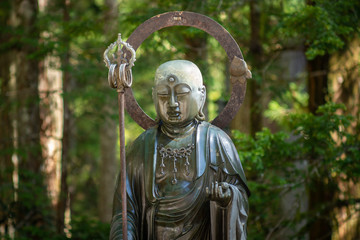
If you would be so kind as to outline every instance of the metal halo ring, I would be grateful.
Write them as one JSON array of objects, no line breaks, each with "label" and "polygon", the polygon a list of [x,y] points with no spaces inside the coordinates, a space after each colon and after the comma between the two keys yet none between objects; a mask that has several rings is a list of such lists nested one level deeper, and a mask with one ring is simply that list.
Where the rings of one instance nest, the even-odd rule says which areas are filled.
[{"label": "metal halo ring", "polygon": [[[215,38],[225,50],[231,63],[235,56],[243,60],[243,57],[240,48],[229,32],[218,23],[209,17],[197,13],[182,11],[176,11],[157,15],[149,19],[136,28],[127,41],[135,50],[140,46],[142,42],[154,32],[167,27],[176,26],[188,26],[197,28],[206,32]],[[231,96],[227,104],[223,110],[211,123],[221,128],[223,128],[227,126],[235,116],[243,101],[244,101],[246,89],[246,81],[243,83],[236,81],[232,86]],[[154,126],[157,123],[143,111],[135,99],[131,88],[126,88],[125,93],[126,109],[131,117],[144,129]]]}]

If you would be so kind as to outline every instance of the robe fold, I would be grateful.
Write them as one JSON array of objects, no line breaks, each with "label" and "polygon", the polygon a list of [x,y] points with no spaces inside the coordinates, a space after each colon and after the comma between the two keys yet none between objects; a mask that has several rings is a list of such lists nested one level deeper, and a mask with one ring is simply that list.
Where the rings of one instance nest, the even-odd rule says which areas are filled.
[{"label": "robe fold", "polygon": [[[200,122],[196,134],[195,171],[196,177],[191,189],[187,192],[174,197],[160,197],[156,190],[155,173],[158,160],[157,146],[158,136],[161,130],[158,126],[148,129],[136,139],[127,151],[127,189],[128,239],[150,240],[155,239],[199,239],[203,240],[210,239],[214,240],[221,239],[246,239],[246,223],[248,215],[248,197],[250,193],[248,189],[244,172],[235,147],[228,135],[220,129],[206,122]],[[229,183],[232,194],[232,199],[226,207],[222,207],[215,202],[207,200],[206,187],[210,188],[213,181]],[[120,178],[118,178],[113,205],[113,217],[111,225],[110,240],[123,239],[122,226]]]}]

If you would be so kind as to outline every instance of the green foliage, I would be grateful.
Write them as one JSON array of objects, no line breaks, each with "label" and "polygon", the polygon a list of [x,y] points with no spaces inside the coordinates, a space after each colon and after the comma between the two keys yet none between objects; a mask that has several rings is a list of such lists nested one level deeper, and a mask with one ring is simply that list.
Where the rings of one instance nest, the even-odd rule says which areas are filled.
[{"label": "green foliage", "polygon": [[[75,240],[88,240],[92,239],[101,240],[109,240],[110,225],[108,224],[102,223],[97,220],[94,220],[90,218],[84,217],[74,217],[71,222],[71,229],[66,235],[58,234],[51,228],[44,228],[33,225],[34,226],[27,226],[25,230],[26,230],[26,236],[32,236],[31,240],[32,239],[51,240],[66,240],[70,239]],[[8,240],[12,239],[15,240],[27,240],[30,238],[26,237],[17,236],[14,238],[9,237],[11,236],[5,235],[0,235],[1,239]]]},{"label": "green foliage", "polygon": [[326,168],[328,172],[331,176],[337,176],[337,174],[343,173],[348,178],[355,178],[360,177],[360,166],[358,162],[360,155],[359,151],[354,150],[359,148],[359,137],[348,131],[351,122],[355,119],[351,116],[340,115],[336,113],[339,110],[345,110],[345,106],[338,104],[327,104],[318,108],[317,116],[310,114],[295,114],[289,118],[290,125],[294,130],[294,134],[300,136],[299,140],[297,140],[298,144],[302,144],[301,153],[304,159],[314,159],[313,165],[311,166],[311,170],[317,170],[317,168]]},{"label": "green foliage", "polygon": [[273,134],[267,128],[256,134],[255,138],[237,131],[233,131],[233,140],[243,164],[248,180],[248,184],[252,194],[249,200],[251,212],[248,224],[248,235],[253,239],[265,239],[267,234],[272,228],[276,222],[278,217],[281,213],[281,199],[289,186],[298,184],[297,173],[298,170],[294,167],[293,154],[296,153],[299,146],[288,141],[288,134],[281,132]]},{"label": "green foliage", "polygon": [[[10,220],[10,221],[15,223],[15,227],[17,231],[17,239],[21,240],[24,239],[51,239],[54,232],[55,228],[52,224],[53,218],[54,218],[49,200],[46,193],[43,176],[42,176],[27,169],[18,169],[20,182],[16,194],[16,199],[8,197],[0,200],[0,223],[4,224]],[[14,191],[12,184],[0,184],[0,193],[5,193],[10,190]],[[6,238],[9,236],[3,235],[5,236],[0,235],[2,237]],[[5,202],[11,199],[13,200],[10,202]],[[7,195],[0,195],[5,197]]]},{"label": "green foliage", "polygon": [[343,48],[346,43],[354,34],[359,32],[359,26],[360,20],[359,16],[360,10],[360,3],[356,0],[341,1],[333,0],[314,0],[312,5],[305,5],[298,8],[294,8],[294,12],[289,12],[285,17],[282,23],[284,33],[290,37],[299,39],[305,41],[305,46],[307,47],[306,54],[307,58],[311,60],[320,55],[330,54]]},{"label": "green foliage", "polygon": [[289,122],[287,118],[289,114],[299,113],[298,114],[307,112],[308,93],[304,91],[304,86],[301,84],[297,84],[294,82],[290,82],[287,89],[283,91],[278,92],[274,98],[269,102],[268,109],[264,111],[264,116],[274,121],[282,127],[289,129]]},{"label": "green foliage", "polygon": [[[324,180],[326,188],[322,190],[326,195],[328,191],[334,191],[338,194],[343,194],[349,202],[349,208],[355,202],[353,197],[346,189],[342,189],[330,184],[339,181],[350,182],[348,181],[358,182],[360,175],[360,152],[360,137],[348,130],[354,117],[337,114],[339,110],[344,109],[343,105],[329,103],[320,107],[317,115],[306,113],[291,114],[287,117],[290,128],[290,133],[281,132],[271,133],[268,129],[264,129],[253,138],[237,131],[233,131],[233,138],[248,177],[249,185],[252,195],[250,199],[250,207],[251,211],[249,223],[249,235],[254,239],[263,239],[274,231],[282,232],[285,228],[292,228],[295,240],[303,234],[303,228],[309,227],[305,223],[312,222],[317,214],[321,214],[324,208],[330,208],[332,212],[337,206],[334,199],[330,199],[311,211],[301,208],[301,199],[308,198],[304,189],[311,189],[314,180],[319,176]],[[288,192],[298,192],[302,193],[292,204],[297,203],[297,209],[293,217],[281,219],[277,213],[282,211],[284,205],[281,201]],[[280,223],[277,229],[273,229],[276,222]]]},{"label": "green foliage", "polygon": [[88,218],[84,217],[75,218],[72,220],[71,225],[71,239],[76,240],[86,240],[90,239],[105,240],[109,240],[110,226],[109,224],[102,223],[96,220],[92,220]]}]

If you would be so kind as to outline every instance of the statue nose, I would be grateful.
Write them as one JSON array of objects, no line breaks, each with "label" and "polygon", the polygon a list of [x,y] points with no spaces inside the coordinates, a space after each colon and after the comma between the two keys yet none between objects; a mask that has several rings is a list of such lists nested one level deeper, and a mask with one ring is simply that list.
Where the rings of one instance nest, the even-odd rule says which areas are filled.
[{"label": "statue nose", "polygon": [[172,107],[178,107],[179,105],[178,100],[177,102],[177,97],[175,96],[173,95],[175,94],[171,94],[171,96],[169,102],[169,106]]}]

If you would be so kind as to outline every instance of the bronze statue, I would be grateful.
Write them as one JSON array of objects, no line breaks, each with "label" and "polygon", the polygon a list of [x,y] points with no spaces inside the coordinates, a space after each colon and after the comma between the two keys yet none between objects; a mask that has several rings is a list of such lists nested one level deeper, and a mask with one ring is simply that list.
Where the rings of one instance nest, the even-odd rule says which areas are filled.
[{"label": "bronze statue", "polygon": [[[250,193],[248,189],[244,172],[235,147],[228,135],[219,128],[204,121],[204,115],[202,111],[206,97],[206,91],[200,70],[194,63],[183,60],[174,60],[162,64],[157,70],[155,76],[155,85],[153,89],[153,98],[157,114],[157,125],[148,129],[136,139],[126,152],[127,164],[126,183],[127,201],[127,239],[242,239],[246,239],[246,223],[248,215],[248,197]],[[114,197],[113,219],[111,225],[110,239],[123,239],[122,226],[122,214],[120,184],[119,182]]]}]

